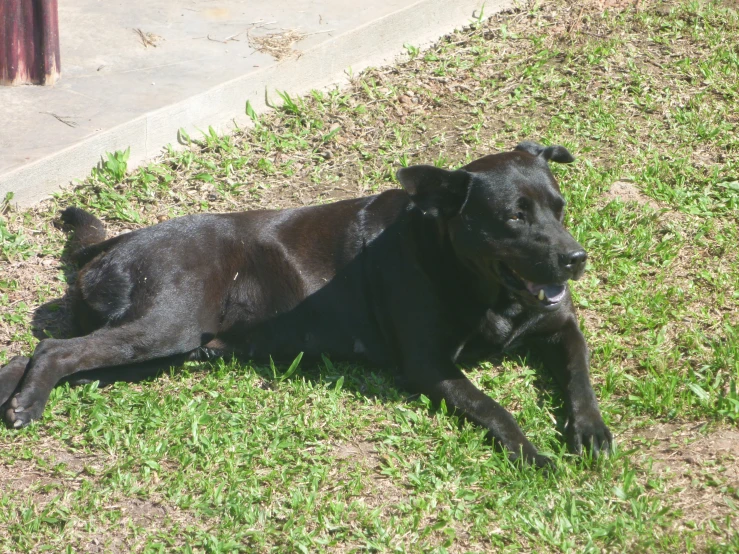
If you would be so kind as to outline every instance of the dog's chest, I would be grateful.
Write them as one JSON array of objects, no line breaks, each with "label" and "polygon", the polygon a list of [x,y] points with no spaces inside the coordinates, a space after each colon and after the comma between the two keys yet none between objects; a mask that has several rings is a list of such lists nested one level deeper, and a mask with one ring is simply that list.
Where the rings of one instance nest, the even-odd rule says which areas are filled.
[{"label": "dog's chest", "polygon": [[481,334],[487,343],[492,346],[503,348],[516,333],[516,328],[515,319],[507,313],[499,313],[489,309],[487,313],[483,319],[480,326]]},{"label": "dog's chest", "polygon": [[511,302],[488,309],[480,324],[480,335],[484,343],[495,350],[505,350],[518,345],[523,337],[529,332],[539,319],[536,314],[532,314],[517,302]]}]

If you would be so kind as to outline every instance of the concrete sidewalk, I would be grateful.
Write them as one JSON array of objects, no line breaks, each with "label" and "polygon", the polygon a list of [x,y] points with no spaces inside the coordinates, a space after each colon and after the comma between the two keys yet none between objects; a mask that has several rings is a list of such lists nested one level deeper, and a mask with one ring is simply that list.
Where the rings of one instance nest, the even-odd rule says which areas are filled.
[{"label": "concrete sidewalk", "polygon": [[[131,168],[158,155],[164,145],[176,143],[180,127],[194,136],[211,126],[221,133],[236,124],[246,125],[245,103],[248,99],[257,111],[265,110],[265,91],[274,101],[276,90],[297,94],[347,80],[347,73],[393,61],[406,43],[422,47],[456,28],[469,24],[480,11],[484,0],[373,0],[367,3],[342,0],[128,0],[63,0],[60,4],[60,27],[62,56],[62,80],[52,87],[0,87],[0,200],[13,191],[13,202],[26,207],[75,179],[85,178],[104,153],[131,147]],[[510,6],[512,0],[485,0],[485,16]],[[263,37],[282,44],[283,60],[279,49],[272,54],[264,51]],[[291,36],[299,40],[288,45]]]}]

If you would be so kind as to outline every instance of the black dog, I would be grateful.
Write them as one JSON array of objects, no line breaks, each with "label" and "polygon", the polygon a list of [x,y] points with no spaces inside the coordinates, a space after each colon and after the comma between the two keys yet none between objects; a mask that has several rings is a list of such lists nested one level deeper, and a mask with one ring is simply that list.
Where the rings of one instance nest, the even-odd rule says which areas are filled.
[{"label": "black dog", "polygon": [[459,360],[479,359],[525,341],[550,367],[564,394],[568,412],[567,437],[576,453],[586,446],[595,454],[609,450],[613,437],[603,421],[589,380],[587,351],[566,283],[584,272],[587,253],[562,226],[564,202],[546,161],[569,163],[574,160],[566,148],[525,142],[511,152],[486,156],[454,172],[424,165],[401,169],[397,176],[405,190],[391,190],[375,196],[298,209],[183,217],[106,240],[101,222],[81,209],[67,208],[61,218],[73,226],[83,247],[74,256],[82,267],[73,290],[74,314],[83,336],[64,340],[46,339],[39,343],[31,359],[16,356],[0,372],[0,399],[7,425],[19,428],[40,417],[53,386],[75,373],[119,366],[132,373],[153,360],[169,362],[228,354],[253,359],[292,359],[301,352],[400,368],[408,386],[487,429],[496,444],[540,467],[549,463],[525,437],[511,415],[472,384],[454,364]]}]

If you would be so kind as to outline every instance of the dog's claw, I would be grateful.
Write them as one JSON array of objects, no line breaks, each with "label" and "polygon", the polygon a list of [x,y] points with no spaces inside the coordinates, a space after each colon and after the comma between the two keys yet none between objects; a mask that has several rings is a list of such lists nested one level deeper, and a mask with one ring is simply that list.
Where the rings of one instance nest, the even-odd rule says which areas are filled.
[{"label": "dog's claw", "polygon": [[43,408],[45,403],[36,401],[31,398],[18,398],[24,394],[22,392],[15,396],[6,404],[6,408],[4,412],[4,418],[7,426],[16,429],[24,427],[42,416]]},{"label": "dog's claw", "polygon": [[515,463],[521,463],[531,465],[539,469],[545,470],[545,471],[553,469],[556,467],[556,462],[551,458],[534,451],[531,451],[520,454],[510,454],[509,459]]},{"label": "dog's claw", "polygon": [[546,471],[550,471],[556,469],[556,464],[553,459],[543,455],[537,454],[534,459],[533,462],[537,469],[540,469]]},{"label": "dog's claw", "polygon": [[6,421],[8,425],[15,429],[18,429],[26,426],[39,417],[34,415],[31,410],[26,410],[21,407],[21,411],[10,409],[6,411]]},{"label": "dog's claw", "polygon": [[607,457],[613,447],[613,440],[611,432],[602,420],[599,415],[587,418],[583,417],[579,418],[567,428],[568,443],[571,450],[576,454],[581,455],[587,450],[594,459],[598,459],[602,455]]}]

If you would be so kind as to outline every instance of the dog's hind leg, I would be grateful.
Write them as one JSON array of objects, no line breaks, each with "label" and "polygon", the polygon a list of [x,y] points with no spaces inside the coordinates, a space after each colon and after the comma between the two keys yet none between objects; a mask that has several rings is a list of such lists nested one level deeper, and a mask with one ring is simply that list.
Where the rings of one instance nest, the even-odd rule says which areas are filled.
[{"label": "dog's hind leg", "polygon": [[175,314],[158,314],[154,313],[118,327],[104,327],[86,336],[63,340],[47,339],[39,343],[30,361],[16,393],[5,405],[5,421],[10,427],[20,428],[40,417],[53,387],[62,379],[78,372],[100,368],[140,363],[190,352],[201,346],[201,331],[192,321],[188,322],[186,317],[174,317]]},{"label": "dog's hind leg", "polygon": [[92,369],[75,373],[62,379],[58,384],[68,383],[72,386],[78,386],[98,382],[100,387],[105,387],[117,382],[136,383],[157,377],[171,369],[179,367],[192,358],[188,354],[156,359],[134,364]]},{"label": "dog's hind leg", "polygon": [[30,360],[28,357],[20,356],[16,356],[5,366],[0,369],[0,407],[6,402],[15,391],[18,385],[21,381]]},{"label": "dog's hind leg", "polygon": [[[217,339],[190,352],[128,365],[123,365],[80,371],[62,379],[59,384],[68,383],[72,386],[86,385],[97,381],[102,388],[117,382],[137,383],[149,379],[155,378],[172,369],[181,367],[187,361],[208,361],[237,353],[229,348],[223,348],[221,342]],[[214,343],[221,348],[211,347]]]}]

